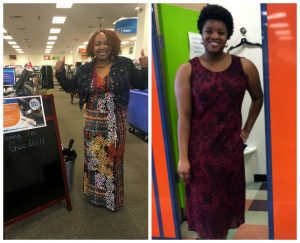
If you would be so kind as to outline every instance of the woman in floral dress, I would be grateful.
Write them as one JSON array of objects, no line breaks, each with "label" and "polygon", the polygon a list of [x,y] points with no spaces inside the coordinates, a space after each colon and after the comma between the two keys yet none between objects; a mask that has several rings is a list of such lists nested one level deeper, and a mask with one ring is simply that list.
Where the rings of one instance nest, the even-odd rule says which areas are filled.
[{"label": "woman in floral dress", "polygon": [[124,204],[124,185],[123,181],[124,175],[123,171],[126,127],[127,121],[127,110],[129,99],[129,92],[131,87],[136,88],[143,89],[147,88],[148,82],[148,77],[147,73],[148,61],[142,50],[142,55],[139,61],[142,69],[138,70],[130,59],[118,55],[120,51],[120,40],[115,31],[107,30],[99,30],[92,35],[88,43],[87,50],[87,54],[94,59],[85,65],[80,66],[76,75],[71,79],[66,78],[64,67],[64,58],[57,62],[56,67],[56,75],[59,82],[63,89],[68,92],[77,92],[79,95],[79,101],[80,109],[86,104],[84,135],[84,193],[90,202],[96,205],[105,207],[112,211],[116,211]]}]

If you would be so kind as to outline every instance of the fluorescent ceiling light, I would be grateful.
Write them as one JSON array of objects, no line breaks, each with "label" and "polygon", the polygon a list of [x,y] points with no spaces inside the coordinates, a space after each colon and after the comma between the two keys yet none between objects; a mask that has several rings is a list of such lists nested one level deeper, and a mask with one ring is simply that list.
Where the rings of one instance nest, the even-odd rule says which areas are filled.
[{"label": "fluorescent ceiling light", "polygon": [[14,41],[8,41],[8,44],[12,45],[16,45],[17,43]]},{"label": "fluorescent ceiling light", "polygon": [[22,49],[18,48],[20,49],[14,49],[17,51],[22,51]]},{"label": "fluorescent ceiling light", "polygon": [[53,18],[52,23],[55,24],[63,24],[65,22],[66,18],[67,17],[60,17],[56,16],[54,17]]},{"label": "fluorescent ceiling light", "polygon": [[273,28],[285,28],[289,26],[289,24],[284,22],[282,23],[270,23],[268,26],[268,27]]},{"label": "fluorescent ceiling light", "polygon": [[20,48],[19,45],[15,45],[11,46],[14,48]]},{"label": "fluorescent ceiling light", "polygon": [[20,54],[25,52],[21,51],[18,51],[19,54],[20,52]]},{"label": "fluorescent ceiling light", "polygon": [[50,31],[50,33],[57,33],[55,34],[60,33],[61,29],[59,28],[51,28]]},{"label": "fluorescent ceiling light", "polygon": [[47,45],[54,45],[56,43],[53,41],[47,41]]},{"label": "fluorescent ceiling light", "polygon": [[48,40],[55,40],[59,37],[55,36],[50,36],[49,35]]},{"label": "fluorescent ceiling light", "polygon": [[56,4],[56,8],[71,8],[73,3],[63,2],[62,1]]},{"label": "fluorescent ceiling light", "polygon": [[3,27],[3,33],[7,33],[7,32]]},{"label": "fluorescent ceiling light", "polygon": [[125,45],[126,43],[127,45],[128,41],[122,41],[121,44]]},{"label": "fluorescent ceiling light", "polygon": [[50,49],[46,48],[45,51],[52,51],[52,49]]},{"label": "fluorescent ceiling light", "polygon": [[88,41],[87,41],[83,43],[83,45],[87,45],[88,43]]},{"label": "fluorescent ceiling light", "polygon": [[54,47],[52,46],[48,46],[47,44],[46,49],[52,49]]},{"label": "fluorescent ceiling light", "polygon": [[86,48],[86,46],[85,45],[81,45],[77,47],[81,49],[82,48]]},{"label": "fluorescent ceiling light", "polygon": [[14,39],[10,36],[3,36],[3,39],[10,40]]}]

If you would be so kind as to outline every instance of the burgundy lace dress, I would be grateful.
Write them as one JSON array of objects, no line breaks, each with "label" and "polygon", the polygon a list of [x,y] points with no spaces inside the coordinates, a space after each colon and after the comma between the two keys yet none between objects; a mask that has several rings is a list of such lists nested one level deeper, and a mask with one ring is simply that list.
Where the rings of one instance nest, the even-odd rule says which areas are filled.
[{"label": "burgundy lace dress", "polygon": [[189,158],[191,165],[191,177],[190,181],[186,186],[187,208],[187,219],[189,230],[196,231],[199,236],[210,239],[226,238],[228,228],[236,228],[244,223],[245,197],[245,175],[244,171],[243,142],[240,136],[242,122],[241,111],[241,107],[248,80],[242,68],[240,57],[232,56],[232,61],[230,65],[226,70],[219,72],[213,72],[202,66],[198,57],[191,59],[190,61],[192,68],[191,80],[192,94],[192,108],[191,129],[189,145]]}]

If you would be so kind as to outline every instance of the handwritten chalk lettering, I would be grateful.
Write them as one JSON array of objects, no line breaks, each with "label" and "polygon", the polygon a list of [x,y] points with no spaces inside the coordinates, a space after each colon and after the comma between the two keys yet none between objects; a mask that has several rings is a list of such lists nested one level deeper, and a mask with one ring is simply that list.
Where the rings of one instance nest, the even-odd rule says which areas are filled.
[{"label": "handwritten chalk lettering", "polygon": [[21,140],[22,138],[23,137],[19,134],[14,134],[12,135],[5,135],[4,137],[5,141],[17,140]]},{"label": "handwritten chalk lettering", "polygon": [[29,140],[28,145],[28,147],[33,147],[45,144],[45,139],[43,138],[41,138],[37,140]]},{"label": "handwritten chalk lettering", "polygon": [[37,133],[31,130],[28,130],[28,136],[35,136],[36,134]]},{"label": "handwritten chalk lettering", "polygon": [[16,144],[15,142],[11,142],[10,144],[9,142],[9,150],[12,152],[14,152],[22,150],[27,148],[26,144]]}]

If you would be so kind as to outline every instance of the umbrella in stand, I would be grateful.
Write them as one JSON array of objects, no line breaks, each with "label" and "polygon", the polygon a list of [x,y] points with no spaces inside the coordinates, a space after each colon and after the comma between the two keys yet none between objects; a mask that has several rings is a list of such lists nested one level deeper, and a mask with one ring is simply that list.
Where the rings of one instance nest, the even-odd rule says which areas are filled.
[{"label": "umbrella in stand", "polygon": [[69,143],[68,148],[64,148],[62,152],[63,152],[64,161],[65,163],[66,172],[68,184],[69,191],[71,189],[73,182],[73,165],[75,160],[77,156],[77,155],[76,151],[72,149],[73,143],[74,143],[74,139],[70,139]]},{"label": "umbrella in stand", "polygon": [[77,155],[76,151],[72,149],[73,143],[74,143],[74,139],[70,139],[69,143],[68,148],[64,148],[62,152],[63,152],[64,162],[69,161],[73,161],[74,163],[75,158],[76,160]]}]

